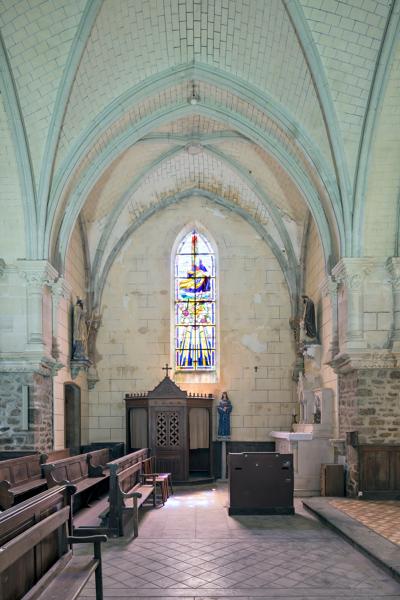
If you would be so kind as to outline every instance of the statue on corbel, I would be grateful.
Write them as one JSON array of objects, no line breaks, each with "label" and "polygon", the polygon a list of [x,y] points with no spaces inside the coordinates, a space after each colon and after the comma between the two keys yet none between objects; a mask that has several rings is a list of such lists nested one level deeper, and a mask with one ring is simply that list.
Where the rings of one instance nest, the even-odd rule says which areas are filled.
[{"label": "statue on corbel", "polygon": [[307,295],[302,295],[303,303],[303,314],[302,319],[300,323],[301,333],[302,342],[306,344],[313,344],[318,343],[316,323],[315,308],[313,300]]},{"label": "statue on corbel", "polygon": [[89,321],[87,322],[88,328],[88,353],[91,365],[88,371],[87,380],[89,389],[93,389],[95,385],[99,379],[97,370],[96,365],[96,342],[97,336],[101,323],[101,315],[94,310],[93,310],[90,317]]},{"label": "statue on corbel", "polygon": [[81,371],[86,372],[87,373],[92,363],[89,358],[88,353],[88,334],[87,313],[82,299],[78,297],[75,304],[72,309],[72,343],[71,360],[70,362],[72,378],[75,379]]},{"label": "statue on corbel", "polygon": [[321,361],[321,355],[316,324],[315,308],[313,300],[308,295],[302,295],[303,305],[303,309],[301,317],[291,318],[289,322],[291,328],[293,332],[296,350],[296,361],[293,370],[292,379],[297,382],[301,373],[304,372],[305,366],[304,359],[311,359],[316,363],[319,370]]}]

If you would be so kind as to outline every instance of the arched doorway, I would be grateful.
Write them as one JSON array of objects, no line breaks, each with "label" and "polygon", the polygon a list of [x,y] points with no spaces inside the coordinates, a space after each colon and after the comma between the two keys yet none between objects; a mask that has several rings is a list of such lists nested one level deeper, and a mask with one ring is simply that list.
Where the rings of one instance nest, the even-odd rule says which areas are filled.
[{"label": "arched doorway", "polygon": [[72,452],[80,453],[81,439],[81,391],[78,385],[72,384],[65,384],[64,388],[65,408],[65,448],[70,448]]}]

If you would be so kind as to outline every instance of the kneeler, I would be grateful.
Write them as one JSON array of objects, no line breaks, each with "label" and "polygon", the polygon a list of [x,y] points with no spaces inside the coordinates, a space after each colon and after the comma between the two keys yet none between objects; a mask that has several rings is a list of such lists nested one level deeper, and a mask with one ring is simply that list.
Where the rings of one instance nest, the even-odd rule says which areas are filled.
[{"label": "kneeler", "polygon": [[[171,473],[156,473],[154,466],[154,457],[150,457],[142,461],[144,474],[144,478],[146,481],[146,476],[155,476],[155,483],[159,485],[161,492],[161,496],[163,504],[166,502],[169,496],[169,491],[173,494],[172,482]],[[153,479],[150,481],[153,482]]]}]

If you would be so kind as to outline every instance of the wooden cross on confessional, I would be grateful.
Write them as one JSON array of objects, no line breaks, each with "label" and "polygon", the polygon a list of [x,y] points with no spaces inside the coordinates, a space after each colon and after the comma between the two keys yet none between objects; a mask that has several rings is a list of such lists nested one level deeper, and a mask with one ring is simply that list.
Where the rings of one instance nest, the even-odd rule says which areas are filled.
[{"label": "wooden cross on confessional", "polygon": [[166,376],[169,377],[169,370],[172,370],[172,367],[169,367],[168,363],[166,363],[165,367],[164,367],[161,369],[166,371]]}]

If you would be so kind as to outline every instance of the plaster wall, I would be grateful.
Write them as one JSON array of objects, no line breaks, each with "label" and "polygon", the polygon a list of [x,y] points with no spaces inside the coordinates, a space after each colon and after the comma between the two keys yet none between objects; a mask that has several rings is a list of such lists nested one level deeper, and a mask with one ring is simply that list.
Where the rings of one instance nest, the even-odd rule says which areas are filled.
[{"label": "plaster wall", "polygon": [[88,393],[86,375],[81,372],[73,381],[69,366],[71,347],[71,316],[72,306],[77,297],[86,299],[85,282],[85,266],[82,241],[77,224],[72,235],[67,256],[65,274],[65,278],[72,290],[70,299],[61,298],[58,309],[57,330],[57,336],[59,355],[59,361],[65,365],[54,378],[54,445],[55,449],[63,448],[65,444],[65,428],[64,413],[65,407],[64,384],[73,382],[81,388],[81,428],[82,443],[86,443],[88,438]]},{"label": "plaster wall", "polygon": [[89,393],[89,441],[125,440],[124,393],[151,390],[164,376],[161,366],[173,359],[171,339],[171,250],[184,228],[195,224],[204,229],[215,243],[218,256],[219,320],[220,345],[218,382],[208,383],[189,374],[179,375],[175,379],[184,390],[220,395],[223,390],[227,390],[234,406],[232,418],[232,439],[250,441],[269,440],[269,431],[289,428],[294,405],[292,375],[294,353],[289,326],[290,300],[280,267],[267,245],[241,217],[204,199],[192,198],[157,213],[142,225],[126,243],[110,270],[102,298],[102,322],[97,338],[97,365],[99,381]]}]

